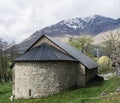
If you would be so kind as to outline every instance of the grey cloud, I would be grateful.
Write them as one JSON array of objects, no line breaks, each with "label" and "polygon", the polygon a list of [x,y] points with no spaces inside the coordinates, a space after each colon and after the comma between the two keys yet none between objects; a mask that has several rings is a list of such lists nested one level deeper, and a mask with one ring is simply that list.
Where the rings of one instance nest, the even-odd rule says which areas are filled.
[{"label": "grey cloud", "polygon": [[0,3],[0,37],[8,41],[15,40],[17,41],[15,42],[20,42],[29,36],[34,32],[37,30],[46,26],[48,26],[57,22],[63,19],[68,19],[77,17],[81,17],[90,16],[95,14],[99,14],[105,16],[111,17],[114,18],[118,18],[120,17],[120,13],[118,13],[118,12],[120,8],[120,0],[1,0]]}]

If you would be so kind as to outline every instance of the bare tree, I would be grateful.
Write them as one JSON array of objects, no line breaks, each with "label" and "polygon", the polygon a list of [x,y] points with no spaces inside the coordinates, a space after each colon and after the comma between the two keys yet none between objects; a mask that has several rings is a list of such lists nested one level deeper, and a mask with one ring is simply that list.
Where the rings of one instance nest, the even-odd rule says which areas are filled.
[{"label": "bare tree", "polygon": [[116,71],[116,75],[119,76],[120,76],[120,32],[118,31],[114,32],[112,30],[108,36],[107,37],[107,41],[104,37],[105,42],[103,43],[102,44],[102,49],[105,54],[106,55],[110,58],[111,58],[112,61]]},{"label": "bare tree", "polygon": [[2,51],[3,47],[3,42],[1,38],[0,40],[0,81],[2,84],[3,71],[3,67],[4,69],[3,64],[3,49]]},{"label": "bare tree", "polygon": [[4,75],[4,80],[7,81],[8,81],[8,77],[9,79],[7,70],[8,68],[8,64],[9,60],[7,51],[9,47],[9,46],[8,42],[4,41],[6,42],[3,42],[3,51],[4,55],[3,53],[4,59],[3,58],[4,62],[4,65],[3,63],[4,67],[3,69]]},{"label": "bare tree", "polygon": [[[16,48],[16,44],[15,41],[11,41],[13,42],[10,44],[9,54],[9,58],[12,66],[14,64],[13,61],[19,54]],[[12,79],[12,71],[10,67],[9,77],[11,81]]]},{"label": "bare tree", "polygon": [[[0,40],[0,80],[1,84],[3,79],[5,82],[9,81],[9,79],[12,79],[12,75],[11,70],[9,67],[10,64],[10,60],[11,62],[14,57],[14,53],[15,54],[13,49],[8,42],[4,41],[1,39]],[[12,52],[13,53],[10,52],[11,50]]]}]

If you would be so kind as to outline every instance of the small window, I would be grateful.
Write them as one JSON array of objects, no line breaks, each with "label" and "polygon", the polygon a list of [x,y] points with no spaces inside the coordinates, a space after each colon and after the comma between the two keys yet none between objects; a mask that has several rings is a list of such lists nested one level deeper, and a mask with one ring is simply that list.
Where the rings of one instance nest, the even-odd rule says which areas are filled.
[{"label": "small window", "polygon": [[19,92],[19,88],[17,88],[18,93]]},{"label": "small window", "polygon": [[29,96],[31,96],[31,88],[29,91]]}]

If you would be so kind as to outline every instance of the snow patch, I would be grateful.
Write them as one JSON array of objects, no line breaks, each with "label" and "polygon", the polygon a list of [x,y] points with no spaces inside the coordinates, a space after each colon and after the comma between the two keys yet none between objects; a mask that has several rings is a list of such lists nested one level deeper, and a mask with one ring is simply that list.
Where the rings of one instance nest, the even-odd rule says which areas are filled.
[{"label": "snow patch", "polygon": [[90,22],[90,21],[95,19],[96,17],[96,15],[92,15],[94,16],[89,16],[81,19],[87,23]]},{"label": "snow patch", "polygon": [[83,21],[81,19],[77,18],[73,19],[65,20],[61,23],[66,25],[67,25],[67,26],[75,29],[80,28],[83,26]]}]

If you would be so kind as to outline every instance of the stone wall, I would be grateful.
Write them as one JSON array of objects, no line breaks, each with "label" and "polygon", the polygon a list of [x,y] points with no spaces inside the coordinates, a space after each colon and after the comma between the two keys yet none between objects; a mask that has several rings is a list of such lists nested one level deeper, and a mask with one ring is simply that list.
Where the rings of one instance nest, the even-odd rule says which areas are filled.
[{"label": "stone wall", "polygon": [[91,69],[87,69],[86,67],[85,72],[85,79],[86,83],[93,79],[97,74],[98,76],[98,68]]},{"label": "stone wall", "polygon": [[78,84],[78,80],[81,85],[83,81],[86,81],[82,79],[83,78],[78,79],[78,75],[81,74],[80,71],[78,73],[78,62],[59,61],[55,61],[55,62],[20,62],[15,63],[14,69],[15,71],[15,87],[14,85],[15,96],[16,100],[18,98],[33,98],[51,95],[61,91],[66,90],[75,86]]},{"label": "stone wall", "polygon": [[85,67],[81,64],[79,63],[78,73],[77,84],[78,87],[82,87],[86,85],[85,80]]}]

